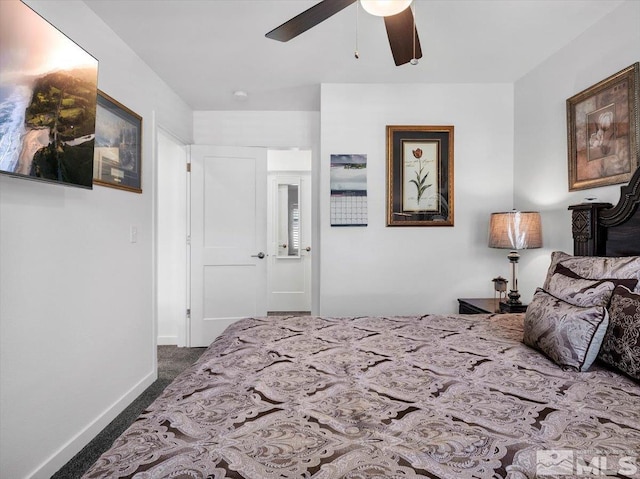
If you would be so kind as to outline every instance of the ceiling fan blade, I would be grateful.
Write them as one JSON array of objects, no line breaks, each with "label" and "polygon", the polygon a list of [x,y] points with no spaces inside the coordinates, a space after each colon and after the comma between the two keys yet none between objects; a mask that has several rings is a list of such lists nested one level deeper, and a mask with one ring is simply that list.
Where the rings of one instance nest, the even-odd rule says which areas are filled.
[{"label": "ceiling fan blade", "polygon": [[[417,31],[417,29],[414,34],[414,18],[411,8],[407,8],[396,15],[384,17],[385,24],[390,45],[396,66],[398,66],[409,62],[414,58],[418,59],[422,57],[422,53]],[[415,55],[414,52],[414,44],[415,46]]]},{"label": "ceiling fan blade", "polygon": [[288,41],[315,26],[357,1],[358,0],[324,0],[296,16],[264,35],[268,38],[284,42]]}]

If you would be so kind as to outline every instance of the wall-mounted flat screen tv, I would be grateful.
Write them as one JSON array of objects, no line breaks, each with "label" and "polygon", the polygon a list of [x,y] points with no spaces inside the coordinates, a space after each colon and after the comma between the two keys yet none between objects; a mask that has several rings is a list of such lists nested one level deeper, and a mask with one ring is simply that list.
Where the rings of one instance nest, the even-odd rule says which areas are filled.
[{"label": "wall-mounted flat screen tv", "polygon": [[19,0],[0,0],[0,173],[14,176],[88,188],[92,187],[98,67],[97,60]]}]

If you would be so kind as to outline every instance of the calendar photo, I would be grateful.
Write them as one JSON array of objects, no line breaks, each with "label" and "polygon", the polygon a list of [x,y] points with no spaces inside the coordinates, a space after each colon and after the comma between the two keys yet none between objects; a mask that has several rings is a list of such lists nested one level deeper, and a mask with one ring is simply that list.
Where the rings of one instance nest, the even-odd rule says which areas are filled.
[{"label": "calendar photo", "polygon": [[367,154],[332,154],[330,174],[331,196],[330,218],[332,226],[367,226],[368,222],[367,199],[367,181],[366,174]]}]

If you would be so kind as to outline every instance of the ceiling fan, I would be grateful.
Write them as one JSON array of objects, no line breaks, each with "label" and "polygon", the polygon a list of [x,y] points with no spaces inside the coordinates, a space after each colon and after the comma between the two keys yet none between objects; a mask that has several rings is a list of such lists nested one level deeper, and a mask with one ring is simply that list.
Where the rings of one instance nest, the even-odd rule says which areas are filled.
[{"label": "ceiling fan", "polygon": [[[364,9],[371,14],[384,17],[389,42],[394,60],[397,66],[409,63],[415,64],[422,55],[421,49],[412,11],[409,7],[412,0],[359,0]],[[357,2],[358,0],[323,0],[264,35],[271,39],[286,42],[315,26],[352,4]]]}]

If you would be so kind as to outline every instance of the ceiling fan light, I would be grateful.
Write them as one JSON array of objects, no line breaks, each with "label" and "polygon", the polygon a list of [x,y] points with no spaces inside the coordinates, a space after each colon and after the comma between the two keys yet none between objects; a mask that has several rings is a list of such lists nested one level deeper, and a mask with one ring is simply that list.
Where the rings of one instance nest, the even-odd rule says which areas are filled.
[{"label": "ceiling fan light", "polygon": [[360,2],[365,11],[373,15],[383,17],[395,15],[401,12],[410,6],[412,0],[360,0]]}]

